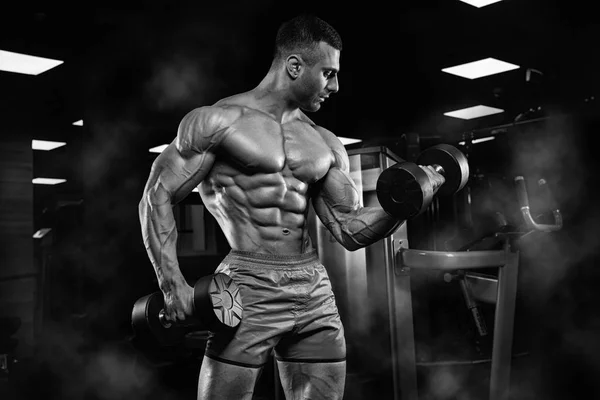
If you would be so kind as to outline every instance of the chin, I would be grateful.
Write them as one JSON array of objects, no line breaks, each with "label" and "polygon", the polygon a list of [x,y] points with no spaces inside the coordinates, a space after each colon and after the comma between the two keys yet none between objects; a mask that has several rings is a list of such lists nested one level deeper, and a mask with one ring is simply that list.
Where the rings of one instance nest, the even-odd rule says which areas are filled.
[{"label": "chin", "polygon": [[321,104],[317,102],[318,103],[314,103],[300,107],[303,111],[310,112],[314,112],[318,111],[321,107]]}]

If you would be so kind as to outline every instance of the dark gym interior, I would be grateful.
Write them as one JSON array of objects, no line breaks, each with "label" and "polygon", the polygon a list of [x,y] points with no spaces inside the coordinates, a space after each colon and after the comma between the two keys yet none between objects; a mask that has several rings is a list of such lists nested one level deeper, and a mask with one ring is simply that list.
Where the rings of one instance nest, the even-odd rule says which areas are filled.
[{"label": "dark gym interior", "polygon": [[[414,162],[422,151],[439,144],[452,144],[467,156],[470,172],[466,186],[453,195],[436,198],[424,213],[406,222],[401,233],[410,249],[443,252],[511,251],[518,263],[518,274],[509,290],[514,290],[515,304],[508,333],[512,346],[500,367],[510,373],[510,383],[499,390],[514,400],[600,399],[599,227],[598,166],[594,139],[600,130],[598,87],[600,25],[592,2],[505,0],[478,9],[459,0],[403,2],[283,2],[260,0],[249,2],[170,2],[84,3],[26,2],[0,6],[0,49],[65,61],[61,65],[35,76],[0,70],[0,399],[110,400],[115,399],[194,399],[207,332],[193,330],[181,342],[169,347],[137,337],[131,325],[132,305],[140,298],[159,289],[142,240],[137,209],[155,154],[148,149],[171,142],[181,119],[189,110],[255,87],[270,67],[275,33],[279,24],[301,12],[311,12],[335,26],[344,41],[339,74],[340,90],[311,119],[341,137],[361,140],[345,147],[359,158],[363,170],[371,167],[368,153],[382,150],[392,157]],[[465,283],[498,285],[498,268],[444,270],[424,268],[396,269],[396,278],[409,283],[410,315],[391,328],[386,292],[389,277],[367,262],[364,276],[333,268],[329,271],[347,333],[348,365],[345,399],[489,400],[495,335],[497,302],[484,300],[489,292],[465,296]],[[181,269],[189,283],[213,272],[230,248],[214,218],[206,210],[196,192],[174,207],[179,235],[178,252]],[[516,69],[477,79],[467,79],[443,72],[443,68],[491,57],[519,65]],[[254,399],[283,399],[273,365],[266,365],[257,384]],[[525,224],[515,178],[523,177],[533,219],[540,225],[556,224],[556,210],[560,211],[561,229],[544,231]],[[468,120],[450,117],[443,113],[480,104],[498,108],[504,112]],[[409,332],[413,358],[409,366],[394,351],[393,333]],[[51,151],[32,150],[32,139],[67,143]],[[413,393],[395,373],[415,373]],[[32,184],[39,177],[67,179],[58,185]],[[364,298],[349,289],[348,283],[365,290]],[[375,247],[365,255],[391,250]],[[474,318],[473,307],[479,312],[479,325]]]}]

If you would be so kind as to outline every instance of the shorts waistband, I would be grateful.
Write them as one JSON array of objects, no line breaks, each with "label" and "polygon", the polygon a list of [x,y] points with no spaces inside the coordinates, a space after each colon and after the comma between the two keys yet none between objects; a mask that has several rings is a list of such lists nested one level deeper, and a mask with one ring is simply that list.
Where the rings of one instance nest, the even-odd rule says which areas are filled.
[{"label": "shorts waistband", "polygon": [[223,263],[239,262],[244,265],[253,264],[259,267],[263,267],[267,266],[272,267],[278,267],[283,268],[307,266],[319,261],[316,249],[306,253],[290,255],[258,253],[236,250],[231,250],[227,256],[223,259]]}]

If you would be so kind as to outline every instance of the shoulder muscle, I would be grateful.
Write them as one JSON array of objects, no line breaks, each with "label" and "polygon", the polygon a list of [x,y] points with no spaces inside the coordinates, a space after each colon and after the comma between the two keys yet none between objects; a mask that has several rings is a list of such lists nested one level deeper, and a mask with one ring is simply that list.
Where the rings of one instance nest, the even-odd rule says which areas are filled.
[{"label": "shoulder muscle", "polygon": [[209,152],[219,145],[223,138],[223,133],[239,116],[241,112],[238,108],[234,107],[205,106],[194,109],[185,115],[179,125],[175,144],[180,153],[184,155],[189,152],[198,153]]},{"label": "shoulder muscle", "polygon": [[315,126],[315,128],[321,135],[324,140],[330,148],[335,158],[335,162],[334,166],[346,172],[349,172],[349,160],[348,155],[344,146],[337,136],[330,131],[324,128],[319,126]]}]

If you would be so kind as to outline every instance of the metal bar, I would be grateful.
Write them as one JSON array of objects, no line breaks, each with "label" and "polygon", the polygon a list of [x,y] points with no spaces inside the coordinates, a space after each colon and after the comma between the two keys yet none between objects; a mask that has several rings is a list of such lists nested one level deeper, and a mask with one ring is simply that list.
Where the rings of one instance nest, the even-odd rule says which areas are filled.
[{"label": "metal bar", "polygon": [[544,232],[552,232],[557,231],[562,229],[563,223],[562,215],[559,209],[553,211],[554,220],[554,224],[540,224],[536,222],[531,214],[530,208],[528,207],[521,207],[522,216],[528,228],[532,230]]},{"label": "metal bar", "polygon": [[[551,119],[551,117],[546,116],[538,118],[519,121],[495,126],[483,128],[476,129],[469,131],[458,132],[455,134],[451,134],[452,137],[461,137],[461,139],[454,139],[457,140],[464,140],[470,136],[473,140],[487,135],[496,135],[499,133],[506,133],[509,129],[517,127],[523,125],[545,121]],[[556,115],[553,117],[561,117],[568,116],[566,113],[561,115]]]},{"label": "metal bar", "polygon": [[[401,368],[398,351],[400,340],[398,329],[399,328],[398,321],[396,317],[395,290],[394,258],[393,235],[382,239],[385,268],[386,285],[388,306],[388,316],[390,336],[390,348],[392,369],[393,391],[393,400],[401,400],[401,396],[403,391],[401,386]],[[379,154],[379,162],[380,170],[385,170],[388,166],[388,162],[381,151]]]},{"label": "metal bar", "polygon": [[510,251],[510,244],[505,244],[508,261],[504,267],[498,269],[498,287],[494,326],[492,356],[492,362],[490,380],[490,400],[508,400],[510,392],[510,379],[514,322],[518,272],[519,255],[518,251]]},{"label": "metal bar", "polygon": [[554,224],[539,224],[536,222],[531,214],[526,184],[523,176],[516,176],[514,179],[515,186],[517,193],[518,200],[525,223],[529,229],[544,232],[553,232],[562,229],[562,216],[560,210],[557,209],[553,211],[555,221]]},{"label": "metal bar", "polygon": [[[464,360],[448,360],[444,361],[422,362],[418,362],[417,366],[429,367],[436,366],[451,366],[468,365],[487,364],[491,364],[492,360],[490,357],[485,359],[471,360],[470,361]],[[522,352],[514,355],[512,358],[519,358],[531,355],[529,352]]]},{"label": "metal bar", "polygon": [[[370,147],[366,147],[355,149],[351,149],[347,150],[347,154],[350,156],[358,154],[376,153],[380,153],[380,160],[386,156],[392,159],[396,163],[403,161],[403,159],[394,153],[388,148],[385,146],[372,146]],[[384,169],[390,166],[387,159],[385,159],[385,163],[380,162],[380,166]]]},{"label": "metal bar", "polygon": [[461,278],[459,282],[463,295],[466,305],[468,309],[471,313],[475,324],[477,329],[480,336],[486,336],[488,333],[486,324],[484,319],[479,309],[477,302],[473,298],[470,287],[466,278]]},{"label": "metal bar", "polygon": [[404,272],[394,276],[394,291],[396,322],[397,326],[398,354],[400,386],[402,400],[418,400],[416,361],[416,349],[414,333],[410,270],[406,269]]},{"label": "metal bar", "polygon": [[[398,275],[395,270],[397,250],[401,247],[409,247],[406,238],[398,241],[399,245],[395,247],[394,234],[382,240],[384,253],[390,333],[390,347],[392,358],[393,390],[393,400],[418,400],[416,370],[416,356],[415,351],[410,274],[406,270]],[[379,155],[379,164],[382,171],[390,166],[389,154],[382,152]]]},{"label": "metal bar", "polygon": [[399,356],[398,349],[400,341],[398,334],[398,328],[396,312],[395,297],[395,279],[393,263],[391,269],[388,264],[388,252],[393,252],[388,240],[389,238],[383,239],[384,252],[386,260],[385,272],[386,278],[386,285],[388,305],[388,316],[390,335],[390,348],[392,369],[393,391],[393,400],[401,400],[401,396],[402,390],[400,382],[401,382],[401,367],[399,361]]},{"label": "metal bar", "polygon": [[489,267],[499,267],[507,264],[507,254],[504,250],[482,251],[477,251],[449,252],[409,249],[401,249],[397,255],[396,264],[396,268],[401,268],[405,267],[417,269],[447,270],[470,269]]},{"label": "metal bar", "polygon": [[[394,259],[393,254],[397,251],[393,247],[393,242],[385,240],[384,246],[386,257],[386,276],[388,295],[388,304],[390,328],[394,398],[396,400],[418,400],[416,369],[416,360],[414,334],[410,272],[408,268],[404,268],[399,271],[394,271]],[[407,246],[407,241],[400,241],[398,246]]]}]

